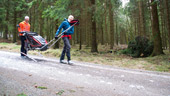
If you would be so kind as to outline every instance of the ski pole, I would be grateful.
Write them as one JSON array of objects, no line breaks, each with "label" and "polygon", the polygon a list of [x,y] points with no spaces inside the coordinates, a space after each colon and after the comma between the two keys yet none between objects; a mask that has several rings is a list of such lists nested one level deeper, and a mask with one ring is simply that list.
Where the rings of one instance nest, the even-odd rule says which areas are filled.
[{"label": "ski pole", "polygon": [[[57,37],[60,37],[49,47],[47,48],[52,48],[50,47],[54,46],[55,42],[56,44],[62,36],[63,34],[64,33],[68,31],[70,29],[76,24],[79,22],[77,22],[75,23],[63,32],[58,35]],[[41,48],[42,49],[47,46],[52,42],[56,39],[55,38],[53,39],[46,45]]]},{"label": "ski pole", "polygon": [[30,57],[26,54],[22,52],[20,53],[31,59],[35,62],[37,62],[37,60],[35,60],[35,59]]}]

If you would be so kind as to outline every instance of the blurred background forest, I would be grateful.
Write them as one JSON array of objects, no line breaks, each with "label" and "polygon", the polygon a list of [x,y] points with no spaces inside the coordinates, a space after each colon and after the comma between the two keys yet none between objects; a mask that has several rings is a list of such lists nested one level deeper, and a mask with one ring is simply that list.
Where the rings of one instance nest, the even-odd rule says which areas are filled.
[{"label": "blurred background forest", "polygon": [[[0,38],[7,39],[5,40],[10,40],[14,43],[19,40],[18,33],[16,25],[23,21],[25,16],[28,15],[30,18],[31,31],[38,32],[41,36],[45,38],[49,41],[54,38],[55,33],[62,21],[66,18],[71,14],[75,16],[75,19],[78,19],[80,21],[80,25],[75,27],[75,33],[71,42],[72,46],[77,45],[79,50],[83,49],[82,45],[87,47],[90,48],[91,52],[98,52],[99,45],[108,46],[111,51],[116,46],[123,45],[127,45],[130,41],[134,40],[138,36],[143,36],[154,42],[154,49],[152,54],[153,56],[163,54],[163,50],[168,50],[170,45],[170,8],[169,10],[170,0],[129,0],[125,6],[121,0],[0,0]],[[58,42],[54,48],[59,48],[60,43]]]}]

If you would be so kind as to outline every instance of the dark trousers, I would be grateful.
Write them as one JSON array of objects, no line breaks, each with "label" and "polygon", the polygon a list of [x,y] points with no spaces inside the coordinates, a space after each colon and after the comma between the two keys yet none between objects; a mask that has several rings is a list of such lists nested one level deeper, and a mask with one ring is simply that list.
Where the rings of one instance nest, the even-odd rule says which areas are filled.
[{"label": "dark trousers", "polygon": [[60,60],[64,60],[65,54],[67,55],[67,59],[68,61],[72,59],[71,58],[70,52],[71,46],[69,40],[69,38],[68,37],[64,37],[62,38],[64,43],[64,47],[61,55]]},{"label": "dark trousers", "polygon": [[25,42],[26,38],[24,36],[20,36],[21,43],[21,47],[20,51],[21,51],[21,56],[25,56],[26,55],[22,54],[23,53],[27,54],[27,50],[25,48]]}]

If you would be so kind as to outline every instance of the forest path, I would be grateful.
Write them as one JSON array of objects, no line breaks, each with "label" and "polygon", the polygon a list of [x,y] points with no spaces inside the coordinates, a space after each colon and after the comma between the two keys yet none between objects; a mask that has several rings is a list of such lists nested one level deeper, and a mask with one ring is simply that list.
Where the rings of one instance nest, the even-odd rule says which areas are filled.
[{"label": "forest path", "polygon": [[[80,62],[75,61],[75,65],[60,64],[58,59],[50,58],[44,58],[36,56],[30,56],[35,58],[39,62],[35,62],[31,60],[25,59],[21,59],[19,53],[14,53],[10,52],[0,51],[0,96],[5,96],[3,95],[12,96],[16,96],[21,93],[27,94],[27,96],[85,96],[170,96],[170,74],[168,73],[153,72],[149,71],[135,70],[119,68],[115,68],[115,67],[97,64],[93,64]],[[40,87],[45,86],[47,89],[36,88],[40,86]]]}]

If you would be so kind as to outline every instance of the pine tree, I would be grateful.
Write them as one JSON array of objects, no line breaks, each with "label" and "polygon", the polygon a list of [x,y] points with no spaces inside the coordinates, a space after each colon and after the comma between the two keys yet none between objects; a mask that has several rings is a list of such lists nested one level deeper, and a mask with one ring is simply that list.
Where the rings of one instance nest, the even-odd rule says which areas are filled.
[{"label": "pine tree", "polygon": [[151,6],[152,10],[151,8],[152,18],[153,24],[152,28],[153,26],[152,31],[154,42],[154,49],[152,55],[153,56],[157,55],[164,54],[163,51],[162,47],[162,43],[160,35],[159,23],[158,14],[157,6],[157,2],[154,1],[156,0],[151,0]]}]

